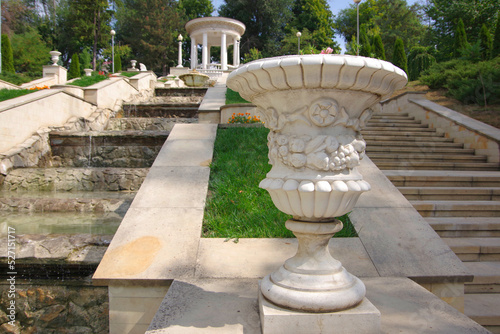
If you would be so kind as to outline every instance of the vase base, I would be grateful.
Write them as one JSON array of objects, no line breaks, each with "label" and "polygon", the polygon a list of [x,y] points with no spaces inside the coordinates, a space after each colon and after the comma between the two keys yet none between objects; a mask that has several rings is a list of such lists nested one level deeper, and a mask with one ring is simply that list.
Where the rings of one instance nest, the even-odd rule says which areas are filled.
[{"label": "vase base", "polygon": [[325,329],[335,329],[335,333],[341,334],[362,333],[381,333],[381,315],[379,311],[369,300],[365,298],[355,307],[343,311],[324,313],[313,313],[288,310],[272,303],[259,292],[259,308],[262,333],[267,334],[273,334],[318,333],[325,332]]}]

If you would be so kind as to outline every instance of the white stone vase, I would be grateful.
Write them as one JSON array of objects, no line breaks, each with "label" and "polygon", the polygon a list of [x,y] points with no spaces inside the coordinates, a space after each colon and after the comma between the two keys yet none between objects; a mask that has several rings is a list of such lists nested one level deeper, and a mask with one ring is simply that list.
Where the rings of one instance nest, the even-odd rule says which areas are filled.
[{"label": "white stone vase", "polygon": [[61,52],[57,51],[50,51],[49,53],[51,56],[51,61],[53,62],[52,66],[58,66],[59,57],[61,54]]},{"label": "white stone vase", "polygon": [[230,74],[227,80],[227,86],[236,91],[245,99],[257,105],[265,125],[270,131],[268,136],[269,158],[272,168],[260,185],[269,192],[277,208],[294,217],[285,224],[297,237],[299,244],[297,254],[286,262],[279,270],[264,278],[261,284],[261,292],[270,301],[282,307],[311,312],[327,312],[343,310],[358,305],[365,296],[365,287],[361,281],[346,271],[339,262],[331,257],[328,250],[329,239],[342,228],[342,223],[334,218],[351,211],[362,193],[370,190],[370,186],[356,169],[364,155],[366,145],[360,132],[372,115],[380,106],[378,102],[406,84],[407,78],[405,72],[388,62],[370,58],[342,55],[305,55],[280,57],[258,60],[244,65]]}]

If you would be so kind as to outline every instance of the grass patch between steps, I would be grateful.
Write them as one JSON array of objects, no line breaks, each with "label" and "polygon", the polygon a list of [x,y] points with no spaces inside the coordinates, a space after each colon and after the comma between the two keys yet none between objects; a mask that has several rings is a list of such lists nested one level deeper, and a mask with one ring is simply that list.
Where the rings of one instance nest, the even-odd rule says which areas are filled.
[{"label": "grass patch between steps", "polygon": [[68,85],[72,85],[80,87],[87,87],[97,83],[105,80],[108,79],[108,76],[99,74],[94,74],[90,76],[84,76],[68,84]]},{"label": "grass patch between steps", "polygon": [[32,93],[36,91],[37,90],[19,89],[21,90],[11,89],[0,89],[0,102],[3,101],[7,100]]},{"label": "grass patch between steps", "polygon": [[[271,167],[268,163],[267,135],[269,130],[263,127],[233,127],[229,128],[219,128],[215,144],[209,184],[209,194],[206,202],[202,237],[227,238],[294,238],[293,233],[285,228],[285,220],[292,218],[278,210],[274,205],[267,191],[258,187],[261,180],[265,178]],[[343,230],[337,233],[334,237],[357,237],[356,232],[347,215],[338,218],[345,224]]]}]

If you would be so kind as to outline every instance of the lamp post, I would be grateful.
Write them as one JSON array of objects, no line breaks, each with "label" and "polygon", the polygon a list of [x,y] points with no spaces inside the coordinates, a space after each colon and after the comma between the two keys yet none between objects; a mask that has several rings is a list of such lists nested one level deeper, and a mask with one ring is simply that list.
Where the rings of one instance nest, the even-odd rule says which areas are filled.
[{"label": "lamp post", "polygon": [[296,35],[298,39],[298,53],[296,53],[300,55],[300,42],[301,32],[297,32]]},{"label": "lamp post", "polygon": [[116,33],[115,30],[111,30],[110,33],[112,37],[112,73],[115,73],[115,69],[114,52],[114,37]]},{"label": "lamp post", "polygon": [[179,47],[178,54],[178,63],[177,67],[183,67],[182,62],[182,43],[183,37],[180,33],[178,36],[178,43]]},{"label": "lamp post", "polygon": [[360,4],[361,0],[353,0],[356,5],[357,9],[357,42],[356,49],[357,47],[356,54],[358,57],[359,55],[359,2]]}]

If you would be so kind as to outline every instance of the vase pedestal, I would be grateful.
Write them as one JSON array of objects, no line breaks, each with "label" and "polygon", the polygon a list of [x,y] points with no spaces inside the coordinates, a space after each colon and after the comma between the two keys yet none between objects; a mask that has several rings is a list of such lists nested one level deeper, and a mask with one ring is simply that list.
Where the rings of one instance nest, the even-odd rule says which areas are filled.
[{"label": "vase pedestal", "polygon": [[263,334],[299,334],[310,333],[359,334],[377,334],[381,333],[381,315],[379,311],[368,299],[364,298],[358,306],[343,311],[324,313],[315,313],[295,311],[283,308],[268,301],[259,290],[259,307],[261,326]]}]

